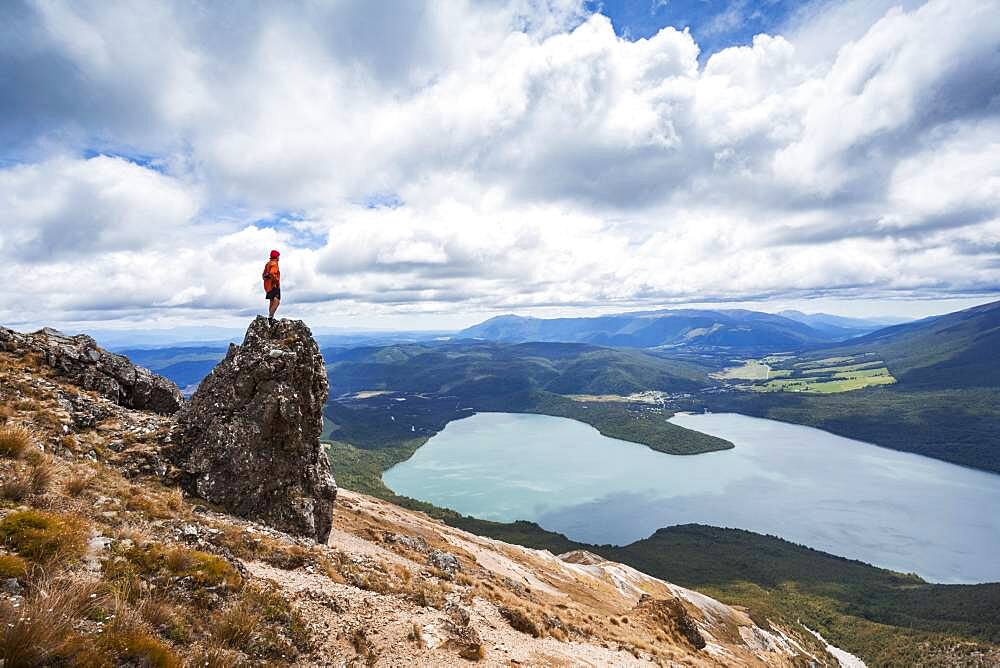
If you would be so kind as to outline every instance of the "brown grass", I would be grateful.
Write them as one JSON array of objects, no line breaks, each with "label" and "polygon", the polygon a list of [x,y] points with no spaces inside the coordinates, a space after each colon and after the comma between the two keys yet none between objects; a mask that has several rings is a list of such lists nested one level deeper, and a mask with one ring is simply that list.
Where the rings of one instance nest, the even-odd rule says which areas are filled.
[{"label": "brown grass", "polygon": [[98,641],[98,646],[107,654],[115,657],[117,665],[131,665],[155,668],[181,668],[182,664],[181,659],[165,644],[151,632],[137,609],[129,607],[125,601],[121,600],[116,602],[110,623],[106,625]]},{"label": "brown grass", "polygon": [[22,398],[14,402],[14,408],[21,411],[27,411],[34,412],[40,407],[40,403],[36,399],[30,398]]},{"label": "brown grass", "polygon": [[236,649],[248,645],[261,623],[261,616],[249,605],[240,602],[215,616],[212,621],[212,635],[217,641],[226,646]]},{"label": "brown grass", "polygon": [[421,607],[442,608],[446,603],[446,595],[451,589],[443,582],[436,582],[421,578],[410,587],[408,593],[404,587],[404,592],[408,594],[408,598]]},{"label": "brown grass", "polygon": [[486,659],[486,654],[485,647],[481,642],[471,644],[460,650],[459,655],[462,658],[471,661],[476,662]]},{"label": "brown grass", "polygon": [[318,561],[319,557],[314,551],[300,545],[283,543],[266,536],[253,534],[238,526],[223,524],[214,526],[221,531],[211,539],[213,543],[228,548],[235,555],[244,559],[259,560],[285,570],[292,570]]},{"label": "brown grass", "polygon": [[138,613],[147,624],[154,629],[170,636],[177,636],[182,621],[174,604],[163,595],[150,595],[139,600],[136,606]]},{"label": "brown grass", "polygon": [[169,570],[175,573],[181,573],[194,568],[197,562],[195,556],[194,551],[183,547],[174,547],[166,551],[164,555],[164,563]]},{"label": "brown grass", "polygon": [[29,475],[24,472],[17,472],[12,474],[0,484],[0,497],[13,502],[19,502],[31,494],[32,487]]},{"label": "brown grass", "polygon": [[197,648],[189,658],[187,665],[200,668],[235,668],[245,665],[246,662],[234,651],[216,647]]},{"label": "brown grass", "polygon": [[20,458],[29,448],[33,447],[34,435],[29,429],[19,426],[6,424],[0,427],[0,457],[13,458]]},{"label": "brown grass", "polygon": [[23,460],[32,466],[36,466],[46,461],[47,461],[45,453],[36,447],[31,447],[23,454]]},{"label": "brown grass", "polygon": [[536,638],[542,637],[543,634],[540,626],[530,615],[527,611],[520,608],[509,606],[501,606],[497,608],[499,612],[508,622],[512,628],[523,633],[528,634]]},{"label": "brown grass", "polygon": [[408,640],[415,643],[420,648],[425,648],[425,642],[423,637],[422,628],[419,624],[413,622],[411,629],[408,634]]},{"label": "brown grass", "polygon": [[282,592],[272,584],[265,585],[253,584],[244,588],[241,593],[244,604],[249,606],[258,613],[265,623],[280,628],[292,644],[294,648],[283,649],[282,653],[293,653],[297,651],[308,652],[314,648],[314,640],[305,619],[291,604]]},{"label": "brown grass", "polygon": [[174,489],[167,492],[164,503],[167,508],[175,513],[179,513],[186,508],[184,501],[182,492],[178,489]]},{"label": "brown grass", "polygon": [[30,468],[28,477],[31,489],[34,494],[42,495],[48,492],[51,488],[54,476],[54,468],[51,460],[45,458]]},{"label": "brown grass", "polygon": [[61,431],[63,424],[62,420],[58,414],[38,402],[35,409],[34,420],[38,423],[51,429]]},{"label": "brown grass", "polygon": [[6,424],[10,418],[14,417],[16,412],[12,406],[8,404],[0,404],[0,425]]},{"label": "brown grass", "polygon": [[65,484],[66,493],[73,497],[78,497],[92,485],[94,477],[87,472],[80,470],[75,470],[67,480]]},{"label": "brown grass", "polygon": [[101,603],[99,584],[62,578],[55,580],[47,580],[37,583],[19,608],[14,608],[8,601],[0,601],[0,666],[42,666],[62,663],[76,653],[74,625],[77,620],[92,613]]},{"label": "brown grass", "polygon": [[166,547],[162,545],[136,542],[133,546],[115,551],[120,560],[109,560],[105,566],[105,575],[110,579],[126,579],[134,575],[156,575],[163,574],[187,578],[200,588],[213,588],[217,587],[227,590],[235,590],[241,586],[242,579],[238,571],[224,559],[218,556],[180,546]]},{"label": "brown grass", "polygon": [[375,647],[368,637],[363,627],[358,627],[351,636],[351,643],[358,655],[364,657],[366,665],[373,666],[377,663],[378,655],[377,651]]},{"label": "brown grass", "polygon": [[42,358],[40,354],[36,352],[28,352],[22,356],[22,362],[25,367],[35,370],[40,369],[42,365]]},{"label": "brown grass", "polygon": [[78,441],[75,435],[71,434],[66,434],[59,438],[60,445],[74,453],[77,449],[78,445]]}]

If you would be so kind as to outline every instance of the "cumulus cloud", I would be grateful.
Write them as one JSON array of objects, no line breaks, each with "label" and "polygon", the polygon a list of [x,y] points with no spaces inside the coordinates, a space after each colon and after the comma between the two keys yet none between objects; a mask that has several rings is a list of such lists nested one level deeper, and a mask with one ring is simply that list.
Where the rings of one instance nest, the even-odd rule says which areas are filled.
[{"label": "cumulus cloud", "polygon": [[574,0],[415,2],[388,13],[365,1],[333,3],[278,4],[237,11],[222,5],[29,2],[5,5],[0,30],[0,250],[19,264],[18,283],[0,318],[38,321],[202,313],[239,315],[259,307],[259,265],[268,248],[281,245],[290,305],[319,319],[387,312],[490,310],[561,305],[639,305],[780,295],[951,294],[999,291],[1000,29],[997,0],[930,0],[925,3],[816,2],[800,13],[786,35],[765,35],[705,57],[690,33],[667,27],[645,40],[618,38],[608,19]]},{"label": "cumulus cloud", "polygon": [[21,165],[0,171],[0,202],[4,203],[5,224],[0,233],[0,251],[21,261],[38,262],[74,258],[85,260],[96,253],[143,249],[153,243],[167,239],[179,241],[178,231],[186,227],[199,208],[196,193],[173,179],[120,158],[99,156],[88,160],[61,157],[35,164]]}]

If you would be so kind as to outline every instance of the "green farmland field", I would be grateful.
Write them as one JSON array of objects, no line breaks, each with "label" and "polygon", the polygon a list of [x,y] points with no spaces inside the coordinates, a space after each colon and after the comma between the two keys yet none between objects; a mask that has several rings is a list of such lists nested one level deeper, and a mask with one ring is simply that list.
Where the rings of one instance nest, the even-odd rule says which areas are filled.
[{"label": "green farmland field", "polygon": [[848,357],[836,357],[800,362],[793,357],[783,356],[779,358],[772,356],[765,361],[751,360],[744,361],[742,366],[727,368],[724,372],[713,374],[714,378],[732,383],[740,381],[737,387],[756,392],[787,392],[817,394],[831,394],[857,390],[867,387],[892,384],[896,381],[882,360],[872,359],[868,354]]}]

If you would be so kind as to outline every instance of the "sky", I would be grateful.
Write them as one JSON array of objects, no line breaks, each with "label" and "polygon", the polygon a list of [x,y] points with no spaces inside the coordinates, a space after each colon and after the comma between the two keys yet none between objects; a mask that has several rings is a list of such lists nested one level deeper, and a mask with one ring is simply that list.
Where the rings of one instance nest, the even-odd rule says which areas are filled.
[{"label": "sky", "polygon": [[615,0],[451,0],[216,3],[14,0],[0,4],[0,247],[6,269],[0,323],[22,329],[51,325],[74,331],[236,325],[266,308],[259,277],[270,248],[282,251],[282,315],[303,318],[317,329],[454,328],[507,312],[544,316],[599,313],[698,304],[829,312],[855,316],[920,317],[1000,298],[1000,0]]}]

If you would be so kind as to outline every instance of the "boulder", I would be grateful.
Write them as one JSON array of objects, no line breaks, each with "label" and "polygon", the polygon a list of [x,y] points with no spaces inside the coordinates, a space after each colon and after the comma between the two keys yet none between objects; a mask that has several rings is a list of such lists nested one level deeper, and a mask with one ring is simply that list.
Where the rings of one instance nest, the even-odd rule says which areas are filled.
[{"label": "boulder", "polygon": [[258,316],[247,330],[242,346],[231,345],[225,358],[211,372],[178,415],[172,457],[181,472],[181,484],[190,493],[222,507],[232,514],[260,521],[281,530],[325,542],[329,534],[337,488],[329,468],[329,461],[319,441],[323,426],[323,410],[329,391],[324,361],[307,325],[297,320],[270,320]]},{"label": "boulder", "polygon": [[123,407],[142,410],[148,410],[167,415],[177,412],[183,403],[183,397],[174,383],[144,368],[132,364],[126,357],[109,352],[99,347],[91,337],[84,335],[68,336],[49,327],[30,334],[22,334],[0,326],[0,349],[12,352],[34,353],[59,376],[83,389],[92,390]]}]

